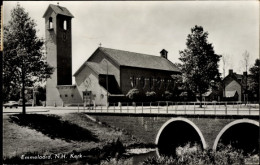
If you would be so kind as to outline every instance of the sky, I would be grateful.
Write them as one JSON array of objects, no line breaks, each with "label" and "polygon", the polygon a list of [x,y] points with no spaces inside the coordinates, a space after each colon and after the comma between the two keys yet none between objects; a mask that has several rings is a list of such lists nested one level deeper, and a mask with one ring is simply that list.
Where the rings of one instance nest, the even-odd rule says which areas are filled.
[{"label": "sky", "polygon": [[[201,26],[209,33],[208,42],[213,44],[214,48],[216,54],[224,56],[226,60],[226,76],[229,68],[238,73],[245,71],[245,65],[243,65],[243,54],[246,50],[250,54],[249,65],[253,66],[255,59],[259,57],[259,1],[159,1],[101,1],[60,1],[59,5],[67,8],[74,16],[72,23],[72,62],[73,66],[72,70],[74,74],[78,69],[99,46],[100,42],[103,47],[123,50],[159,56],[162,49],[168,50],[168,59],[174,63],[180,63],[179,58],[179,51],[186,49],[187,34],[191,33],[191,28],[197,25]],[[37,23],[36,29],[39,31],[37,33],[40,38],[45,38],[44,21],[43,15],[49,4],[57,4],[58,1],[20,1],[19,4],[28,12],[30,17]],[[17,1],[4,1],[4,25],[10,20],[10,11],[17,5]],[[219,63],[219,71],[223,74],[223,65],[222,60]]]}]

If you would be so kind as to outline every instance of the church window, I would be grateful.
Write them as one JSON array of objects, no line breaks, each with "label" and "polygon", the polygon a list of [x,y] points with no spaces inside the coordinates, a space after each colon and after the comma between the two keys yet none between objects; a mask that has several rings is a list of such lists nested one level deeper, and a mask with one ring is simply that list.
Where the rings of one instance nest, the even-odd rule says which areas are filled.
[{"label": "church window", "polygon": [[137,86],[136,85],[136,80],[135,76],[131,77],[133,78],[133,87]]},{"label": "church window", "polygon": [[73,93],[72,95],[71,93],[71,97],[74,97]]},{"label": "church window", "polygon": [[142,88],[143,88],[145,84],[145,80],[143,76],[142,76],[140,80],[140,84]]},{"label": "church window", "polygon": [[159,88],[161,83],[161,78],[159,76],[157,79],[157,84]]},{"label": "church window", "polygon": [[153,84],[152,79],[152,77],[150,77],[149,80],[149,86],[151,90]]},{"label": "church window", "polygon": [[66,30],[67,30],[67,20],[64,20],[63,23],[63,29]]},{"label": "church window", "polygon": [[67,94],[65,94],[65,97],[67,97]]},{"label": "church window", "polygon": [[49,29],[53,29],[53,21],[51,16],[49,19]]}]

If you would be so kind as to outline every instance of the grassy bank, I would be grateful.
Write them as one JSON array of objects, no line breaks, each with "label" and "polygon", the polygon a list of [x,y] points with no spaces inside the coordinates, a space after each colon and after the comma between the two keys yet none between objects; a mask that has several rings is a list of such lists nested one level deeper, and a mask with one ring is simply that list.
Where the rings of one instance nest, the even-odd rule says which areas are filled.
[{"label": "grassy bank", "polygon": [[[30,114],[24,115],[5,115],[3,122],[3,147],[4,159],[6,163],[17,163],[17,161],[27,162],[33,160],[21,160],[21,156],[32,156],[32,158],[39,156],[50,156],[52,159],[50,164],[56,161],[66,163],[66,161],[78,161],[78,159],[85,162],[97,161],[112,157],[118,157],[126,146],[132,146],[140,143],[138,140],[126,132],[119,129],[110,127],[91,120],[84,114],[72,113],[73,114],[51,115]],[[69,159],[54,158],[58,155],[67,155],[69,158],[71,154],[78,155],[80,157]],[[38,163],[44,160],[37,159],[30,163]],[[83,160],[80,155],[84,156]]]}]

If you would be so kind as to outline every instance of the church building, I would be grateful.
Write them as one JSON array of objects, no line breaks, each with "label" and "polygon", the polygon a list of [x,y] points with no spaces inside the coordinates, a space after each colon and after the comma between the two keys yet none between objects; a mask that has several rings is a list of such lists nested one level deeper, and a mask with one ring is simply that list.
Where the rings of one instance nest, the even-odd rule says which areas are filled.
[{"label": "church building", "polygon": [[[159,96],[163,96],[166,91],[172,91],[174,87],[174,82],[173,75],[180,74],[179,70],[172,62],[168,60],[168,52],[163,49],[158,56],[144,54],[102,47],[98,47],[95,51],[80,67],[74,74],[76,84],[72,85],[72,44],[71,21],[74,17],[67,8],[56,5],[49,5],[49,6],[43,16],[45,19],[45,26],[47,62],[56,69],[55,70],[50,79],[47,80],[46,89],[46,104],[49,106],[53,105],[57,106],[68,105],[75,105],[85,103],[89,103],[97,105],[107,105],[107,102],[115,102],[122,101],[122,98],[126,98],[127,93],[132,89],[137,89],[142,94],[149,92],[155,92]],[[157,99],[162,99],[161,97]]]}]

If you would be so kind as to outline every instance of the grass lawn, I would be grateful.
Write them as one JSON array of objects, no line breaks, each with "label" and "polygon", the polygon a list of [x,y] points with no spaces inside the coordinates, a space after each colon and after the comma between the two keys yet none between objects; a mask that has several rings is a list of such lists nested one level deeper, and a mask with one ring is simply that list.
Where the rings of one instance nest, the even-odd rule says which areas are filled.
[{"label": "grass lawn", "polygon": [[124,131],[94,122],[88,118],[85,114],[77,113],[72,113],[70,114],[52,115],[30,114],[24,116],[20,115],[4,115],[3,120],[3,154],[4,158],[10,158],[15,156],[19,157],[27,152],[33,153],[34,152],[45,155],[52,154],[64,154],[74,152],[82,152],[96,148],[100,148],[101,149],[109,143],[115,141],[119,138],[123,145],[127,146],[139,143],[139,141]]}]

